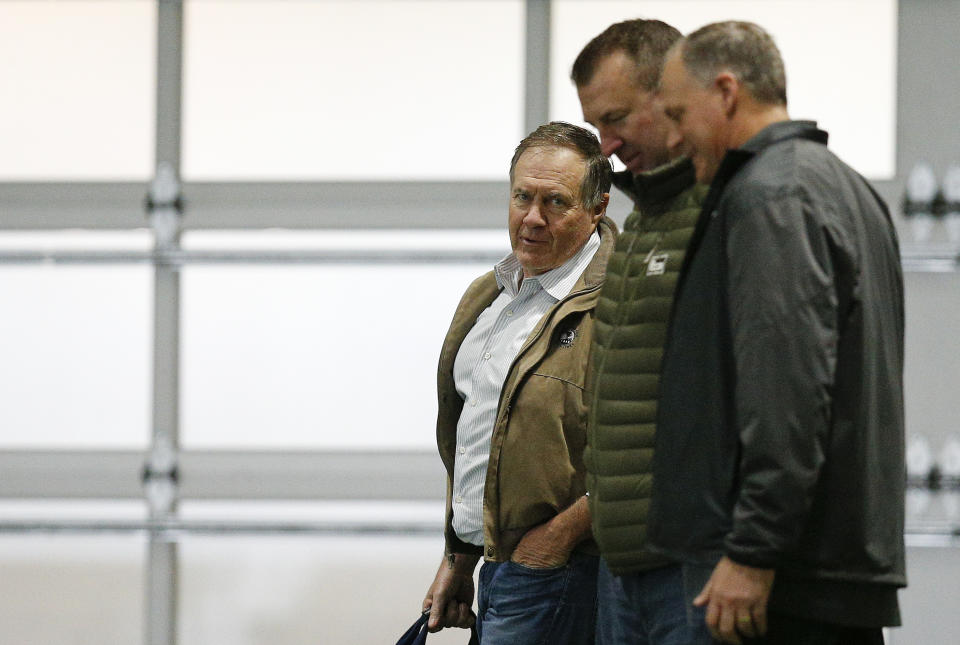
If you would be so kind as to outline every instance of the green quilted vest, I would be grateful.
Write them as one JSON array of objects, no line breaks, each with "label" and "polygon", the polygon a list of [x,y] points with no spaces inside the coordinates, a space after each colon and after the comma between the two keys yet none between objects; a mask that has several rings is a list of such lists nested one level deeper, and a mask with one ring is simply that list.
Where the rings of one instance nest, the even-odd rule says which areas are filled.
[{"label": "green quilted vest", "polygon": [[606,278],[595,313],[595,336],[591,355],[592,369],[587,382],[589,411],[585,460],[594,536],[610,569],[616,574],[645,570],[664,564],[643,550],[652,479],[652,463],[662,354],[675,286],[707,187],[694,184],[693,166],[685,159],[635,177],[619,172],[615,183],[631,197],[635,204],[608,264]]}]

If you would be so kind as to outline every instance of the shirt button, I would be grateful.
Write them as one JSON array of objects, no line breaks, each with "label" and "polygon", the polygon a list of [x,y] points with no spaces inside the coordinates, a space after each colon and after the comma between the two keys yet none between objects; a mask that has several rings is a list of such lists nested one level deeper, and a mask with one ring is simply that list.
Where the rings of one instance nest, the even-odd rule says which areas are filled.
[{"label": "shirt button", "polygon": [[477,405],[477,401],[476,399],[472,399],[471,401],[471,405],[472,407],[476,407]]},{"label": "shirt button", "polygon": [[489,352],[485,352],[483,355],[483,359],[485,360],[489,360],[491,358],[491,354]]},{"label": "shirt button", "polygon": [[495,553],[493,547],[488,547],[486,552],[488,557],[493,557]]},{"label": "shirt button", "polygon": [[456,502],[457,504],[461,504],[462,502],[462,498],[461,496],[457,496],[456,498]]},{"label": "shirt button", "polygon": [[512,310],[508,310],[504,313],[507,314],[505,315],[509,317],[513,315],[513,311]]},{"label": "shirt button", "polygon": [[465,454],[466,450],[465,451],[465,447],[460,447],[459,449],[459,453],[461,454]]}]

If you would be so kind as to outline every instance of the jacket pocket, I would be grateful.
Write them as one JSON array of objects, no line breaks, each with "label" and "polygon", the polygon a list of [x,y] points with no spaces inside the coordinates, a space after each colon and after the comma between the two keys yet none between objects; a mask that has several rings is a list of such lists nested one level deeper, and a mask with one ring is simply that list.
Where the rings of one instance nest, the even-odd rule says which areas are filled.
[{"label": "jacket pocket", "polygon": [[554,328],[547,350],[532,372],[534,376],[557,379],[581,389],[584,388],[593,334],[592,315],[567,317]]}]

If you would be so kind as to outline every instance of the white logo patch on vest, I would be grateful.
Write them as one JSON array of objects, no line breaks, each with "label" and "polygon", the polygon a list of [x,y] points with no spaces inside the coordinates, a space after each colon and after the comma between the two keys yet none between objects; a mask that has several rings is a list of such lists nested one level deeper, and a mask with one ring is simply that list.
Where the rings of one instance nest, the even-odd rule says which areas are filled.
[{"label": "white logo patch on vest", "polygon": [[669,258],[669,254],[659,254],[651,257],[648,263],[646,274],[648,276],[664,275],[666,269],[666,265]]},{"label": "white logo patch on vest", "polygon": [[559,339],[559,343],[561,347],[571,347],[574,343],[575,339],[577,336],[577,330],[574,328],[561,332]]}]

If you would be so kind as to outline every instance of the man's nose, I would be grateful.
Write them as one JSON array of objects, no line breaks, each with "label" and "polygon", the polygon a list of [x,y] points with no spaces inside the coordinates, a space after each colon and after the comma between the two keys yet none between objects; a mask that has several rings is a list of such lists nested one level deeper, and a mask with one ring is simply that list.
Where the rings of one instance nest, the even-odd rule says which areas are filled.
[{"label": "man's nose", "polygon": [[622,139],[608,134],[601,133],[601,150],[603,155],[609,158],[618,150],[622,147],[623,143]]},{"label": "man's nose", "polygon": [[537,203],[533,203],[524,215],[523,222],[527,228],[535,228],[545,226],[546,222],[542,214],[541,204]]},{"label": "man's nose", "polygon": [[668,150],[673,151],[680,149],[683,144],[683,136],[676,124],[671,123],[668,128],[666,143]]}]

